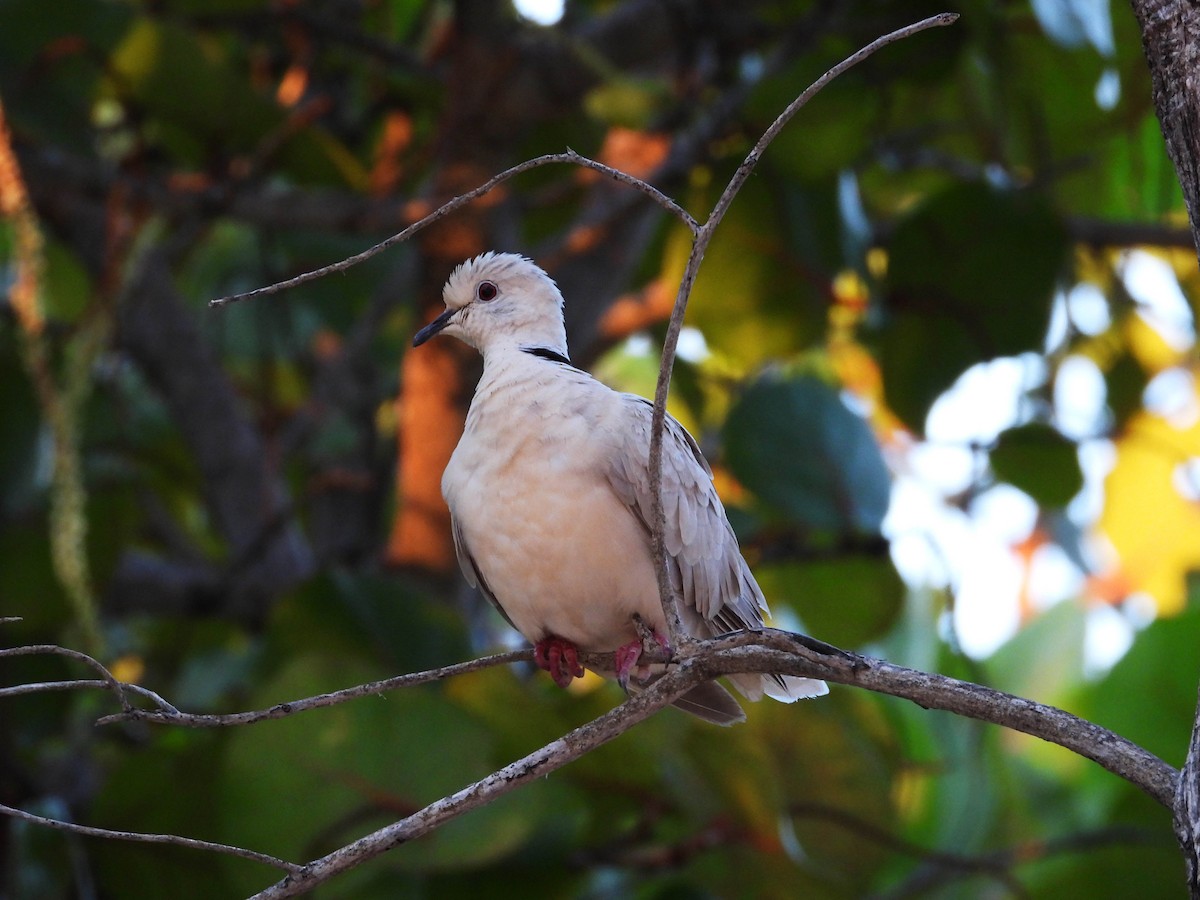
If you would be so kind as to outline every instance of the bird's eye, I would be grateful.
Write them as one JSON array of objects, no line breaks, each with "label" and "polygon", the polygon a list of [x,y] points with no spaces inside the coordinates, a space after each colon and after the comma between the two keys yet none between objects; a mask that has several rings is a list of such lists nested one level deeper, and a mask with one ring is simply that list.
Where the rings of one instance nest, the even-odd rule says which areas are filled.
[{"label": "bird's eye", "polygon": [[483,281],[477,286],[476,293],[477,299],[484,302],[490,301],[496,298],[498,294],[498,289],[496,285],[489,281]]}]

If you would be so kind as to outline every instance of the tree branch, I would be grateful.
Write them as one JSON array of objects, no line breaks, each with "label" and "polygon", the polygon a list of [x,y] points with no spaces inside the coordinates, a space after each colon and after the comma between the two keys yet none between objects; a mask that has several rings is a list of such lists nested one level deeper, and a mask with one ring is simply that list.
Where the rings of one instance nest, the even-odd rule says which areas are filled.
[{"label": "tree branch", "polygon": [[678,340],[690,294],[709,243],[737,194],[754,169],[767,147],[801,108],[834,79],[885,46],[931,28],[951,25],[960,17],[955,13],[942,13],[896,30],[873,41],[827,71],[789,104],[763,134],[740,165],[718,199],[710,215],[698,231],[693,230],[693,244],[680,284],[664,341],[652,415],[649,463],[652,492],[651,518],[653,547],[660,598],[663,603],[670,645],[683,651],[692,642],[682,627],[678,602],[671,584],[668,555],[664,540],[665,522],[662,494],[662,448],[667,399]]},{"label": "tree branch", "polygon": [[[1141,29],[1144,49],[1151,76],[1153,101],[1168,152],[1182,190],[1195,248],[1200,259],[1200,5],[1193,0],[1131,0]],[[1174,801],[1174,830],[1186,862],[1187,883],[1192,900],[1200,900],[1200,709],[1198,705],[1179,789]]]},{"label": "tree branch", "polygon": [[1074,751],[1134,785],[1167,808],[1171,808],[1179,778],[1178,771],[1138,745],[1102,727],[1063,710],[974,683],[903,667],[886,661],[838,650],[831,652],[810,638],[775,629],[747,632],[703,642],[704,663],[713,676],[750,672],[789,674],[847,684],[912,701],[923,708],[942,710],[1019,731]]},{"label": "tree branch", "polygon": [[302,867],[269,855],[233,846],[174,835],[120,831],[75,824],[37,815],[0,803],[0,814],[57,830],[94,837],[144,843],[163,844],[226,854],[257,862],[290,872],[298,872]]},{"label": "tree branch", "polygon": [[[258,896],[293,897],[399,844],[413,840],[527,782],[552,772],[621,734],[705,680],[739,673],[774,673],[824,679],[906,699],[928,709],[938,709],[1017,730],[1061,746],[1094,761],[1170,809],[1179,783],[1179,773],[1160,759],[1115,733],[1057,708],[958,679],[927,673],[841,650],[808,637],[773,629],[741,632],[694,644],[690,653],[649,686],[599,718],[448,797],[302,867]],[[232,726],[288,716],[307,710],[502,664],[531,658],[527,649],[386,680],[253,712],[214,716],[132,709],[101,719],[97,724],[131,720],[196,727]],[[84,655],[58,647],[36,646],[0,651],[5,656],[39,652],[61,653],[104,669]],[[596,666],[607,661],[605,654],[593,654],[587,662]],[[169,710],[175,709],[152,692],[146,693]]]},{"label": "tree branch", "polygon": [[478,808],[532,780],[549,774],[623,733],[699,683],[719,675],[775,672],[856,685],[913,701],[925,708],[941,709],[1023,731],[1084,755],[1134,784],[1169,808],[1179,774],[1164,762],[1116,734],[1063,711],[974,684],[914,670],[835,649],[805,637],[776,630],[741,633],[695,644],[694,652],[646,689],[597,719],[459,791],[312,862],[254,897],[264,900],[296,896],[392,848],[415,839],[469,811]]},{"label": "tree branch", "polygon": [[1188,888],[1193,898],[1200,897],[1200,701],[1197,710],[1182,772],[1174,798],[1173,806],[1175,835],[1184,853],[1187,869]]},{"label": "tree branch", "polygon": [[414,686],[501,665],[532,660],[532,650],[521,650],[481,658],[430,670],[398,676],[308,698],[280,703],[266,709],[229,714],[192,714],[180,712],[173,707],[145,710],[132,707],[97,720],[97,725],[113,724],[126,721],[138,721],[198,728],[223,727],[253,724],[261,721],[283,718],[305,711],[335,705],[370,695],[378,695],[391,690]]},{"label": "tree branch", "polygon": [[648,689],[632,696],[622,705],[452,795],[430,804],[421,810],[318,859],[254,896],[253,900],[276,900],[305,893],[335,876],[399,845],[415,839],[471,810],[481,807],[535,779],[543,777],[629,730],[706,678],[702,668],[690,659],[657,681]]},{"label": "tree branch", "polygon": [[1144,50],[1151,76],[1153,101],[1168,152],[1182,189],[1195,247],[1200,255],[1200,91],[1196,82],[1200,75],[1200,6],[1189,0],[1132,0],[1132,6],[1140,24]]},{"label": "tree branch", "polygon": [[483,184],[446,202],[408,227],[366,250],[340,261],[268,286],[211,300],[208,305],[215,308],[264,295],[273,294],[352,267],[408,239],[417,233],[519,174],[550,164],[570,164],[595,170],[644,193],[678,219],[695,235],[699,227],[693,217],[660,190],[649,183],[568,149],[565,153],[546,154],[513,166],[490,179]]},{"label": "tree branch", "polygon": [[58,655],[81,662],[95,670],[100,676],[102,684],[113,693],[124,711],[134,709],[125,695],[126,685],[118,681],[104,665],[86,653],[56,645],[42,644],[0,649],[0,658],[34,655]]}]

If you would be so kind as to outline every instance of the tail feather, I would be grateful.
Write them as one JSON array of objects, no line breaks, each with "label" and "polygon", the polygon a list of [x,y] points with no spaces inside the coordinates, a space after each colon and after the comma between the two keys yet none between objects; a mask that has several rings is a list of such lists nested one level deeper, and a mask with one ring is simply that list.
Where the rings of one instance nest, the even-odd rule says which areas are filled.
[{"label": "tail feather", "polygon": [[674,701],[672,705],[699,718],[717,725],[728,726],[745,721],[746,716],[737,700],[717,682],[711,681],[699,685]]},{"label": "tail feather", "polygon": [[[735,697],[714,680],[696,686],[671,703],[675,707],[710,723],[727,726],[745,721],[745,714]],[[631,679],[628,686],[631,694],[642,690],[647,685],[638,683],[636,679]]]},{"label": "tail feather", "polygon": [[792,676],[744,674],[729,677],[730,682],[748,699],[757,702],[764,694],[780,702],[791,703],[801,699],[808,699],[826,695],[830,691],[824,681]]},{"label": "tail feather", "polygon": [[828,686],[824,681],[793,676],[763,676],[762,683],[766,695],[780,702],[790,703],[800,699],[810,699],[826,695],[830,692]]}]

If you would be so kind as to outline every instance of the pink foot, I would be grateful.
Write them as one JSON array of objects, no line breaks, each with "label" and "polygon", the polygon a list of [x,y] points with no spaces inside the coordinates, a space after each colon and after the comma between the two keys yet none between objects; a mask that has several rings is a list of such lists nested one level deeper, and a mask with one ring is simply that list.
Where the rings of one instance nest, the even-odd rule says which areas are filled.
[{"label": "pink foot", "polygon": [[[613,653],[617,679],[622,688],[628,692],[628,683],[630,675],[636,668],[644,649],[642,640],[638,639],[621,646]],[[655,642],[666,651],[670,651],[669,643],[665,637],[655,630],[651,634]]]},{"label": "pink foot", "polygon": [[568,687],[574,678],[583,677],[584,670],[578,659],[578,649],[574,644],[556,636],[549,636],[534,644],[534,661],[541,668],[549,673],[556,683],[563,688]]}]

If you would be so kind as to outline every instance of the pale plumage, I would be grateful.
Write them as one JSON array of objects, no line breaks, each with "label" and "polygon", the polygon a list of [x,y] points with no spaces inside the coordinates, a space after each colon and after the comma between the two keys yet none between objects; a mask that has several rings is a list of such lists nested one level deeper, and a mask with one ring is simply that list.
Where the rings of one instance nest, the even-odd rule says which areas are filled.
[{"label": "pale plumage", "polygon": [[[417,346],[440,331],[458,337],[483,353],[484,366],[462,437],[445,472],[441,486],[452,515],[456,549],[465,577],[497,606],[513,626],[538,647],[540,663],[562,684],[578,671],[560,661],[563,650],[619,651],[615,668],[625,682],[622,651],[637,656],[633,615],[637,613],[661,635],[666,633],[650,547],[651,495],[648,462],[652,406],[641,397],[616,392],[568,364],[561,295],[552,280],[530,261],[516,255],[488,253],[462,264],[452,273],[443,292],[447,310],[414,338]],[[667,527],[664,535],[689,632],[705,637],[762,625],[763,596],[741,554],[699,448],[679,423],[668,417],[663,448],[663,496]],[[751,700],[766,693],[785,702],[826,693],[825,683],[801,678],[746,675],[730,679]],[[743,717],[735,700],[713,683],[682,697],[677,706],[725,725]]]}]

